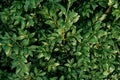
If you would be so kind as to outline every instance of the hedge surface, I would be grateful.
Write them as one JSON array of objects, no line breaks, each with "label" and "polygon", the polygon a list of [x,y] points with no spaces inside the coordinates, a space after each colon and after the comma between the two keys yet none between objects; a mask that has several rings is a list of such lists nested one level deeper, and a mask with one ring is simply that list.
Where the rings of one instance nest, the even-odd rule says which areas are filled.
[{"label": "hedge surface", "polygon": [[0,0],[0,80],[116,80],[120,79],[120,4],[119,0]]}]

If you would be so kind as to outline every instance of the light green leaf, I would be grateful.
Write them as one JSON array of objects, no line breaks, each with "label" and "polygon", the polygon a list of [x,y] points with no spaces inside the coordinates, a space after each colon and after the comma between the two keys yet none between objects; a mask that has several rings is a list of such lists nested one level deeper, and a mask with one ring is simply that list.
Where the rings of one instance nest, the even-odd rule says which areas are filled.
[{"label": "light green leaf", "polygon": [[100,21],[96,22],[95,26],[94,26],[96,31],[100,29],[102,26]]},{"label": "light green leaf", "polygon": [[24,29],[26,24],[25,21],[21,21],[21,28]]},{"label": "light green leaf", "polygon": [[56,26],[55,25],[53,21],[51,20],[46,20],[48,21],[44,22],[52,27]]},{"label": "light green leaf", "polygon": [[22,35],[18,37],[17,40],[22,40],[27,36],[24,35]]},{"label": "light green leaf", "polygon": [[31,6],[29,7],[33,8],[36,8],[35,0],[30,0]]},{"label": "light green leaf", "polygon": [[43,57],[44,57],[43,53],[39,53],[38,57],[39,59]]},{"label": "light green leaf", "polygon": [[88,41],[92,44],[94,44],[98,43],[97,37],[95,36],[94,36]]},{"label": "light green leaf", "polygon": [[4,51],[6,55],[6,56],[10,56],[11,54],[11,47],[9,46],[3,46]]},{"label": "light green leaf", "polygon": [[102,21],[106,19],[107,14],[103,14],[99,20]]},{"label": "light green leaf", "polygon": [[64,80],[64,76],[61,76],[59,80]]},{"label": "light green leaf", "polygon": [[11,66],[12,69],[17,67],[19,63],[17,63],[19,62],[14,60],[12,63],[12,68]]},{"label": "light green leaf", "polygon": [[24,39],[21,43],[21,45],[25,46],[29,45],[29,39]]},{"label": "light green leaf", "polygon": [[30,3],[30,1],[26,0],[25,2],[24,9],[27,13]]},{"label": "light green leaf", "polygon": [[68,21],[70,18],[70,24],[71,22],[74,23],[78,21],[80,16],[78,15],[79,14],[73,11],[72,11],[70,12],[69,13]]}]

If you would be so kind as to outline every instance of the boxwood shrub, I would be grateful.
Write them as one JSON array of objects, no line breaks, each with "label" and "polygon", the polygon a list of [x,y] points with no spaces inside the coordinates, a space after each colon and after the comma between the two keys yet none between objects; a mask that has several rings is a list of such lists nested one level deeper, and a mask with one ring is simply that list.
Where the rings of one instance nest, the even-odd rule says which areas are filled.
[{"label": "boxwood shrub", "polygon": [[0,80],[116,80],[120,79],[120,4],[119,0],[0,0]]}]

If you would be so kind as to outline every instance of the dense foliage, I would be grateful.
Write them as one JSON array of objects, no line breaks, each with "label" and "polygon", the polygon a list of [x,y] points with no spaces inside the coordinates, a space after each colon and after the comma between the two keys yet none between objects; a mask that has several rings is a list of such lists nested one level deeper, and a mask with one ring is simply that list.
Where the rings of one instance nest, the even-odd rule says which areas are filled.
[{"label": "dense foliage", "polygon": [[120,2],[117,0],[0,0],[0,80],[116,80],[120,79],[120,21]]}]

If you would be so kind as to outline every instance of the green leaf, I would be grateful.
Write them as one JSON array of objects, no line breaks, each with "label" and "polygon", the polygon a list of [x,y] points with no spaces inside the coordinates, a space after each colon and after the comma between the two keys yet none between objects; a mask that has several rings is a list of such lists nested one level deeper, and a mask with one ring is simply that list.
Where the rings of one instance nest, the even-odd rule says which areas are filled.
[{"label": "green leaf", "polygon": [[12,67],[11,68],[13,69],[19,66],[17,65],[19,64],[18,61],[15,61],[15,59],[12,63]]},{"label": "green leaf", "polygon": [[103,7],[106,8],[107,4],[106,6],[107,3],[104,1],[99,1],[99,3],[98,4]]},{"label": "green leaf", "polygon": [[30,45],[29,44],[29,39],[24,39],[21,43],[21,45],[26,46]]},{"label": "green leaf", "polygon": [[21,28],[24,29],[26,24],[25,21],[21,21]]},{"label": "green leaf", "polygon": [[68,0],[68,9],[69,9],[76,0]]},{"label": "green leaf", "polygon": [[59,4],[58,3],[58,8],[62,11],[59,12],[58,16],[62,17],[63,13],[65,15],[66,14],[66,10],[65,7]]},{"label": "green leaf", "polygon": [[17,40],[23,40],[26,36],[27,35],[22,35],[18,37]]},{"label": "green leaf", "polygon": [[80,52],[75,52],[76,57],[77,56],[81,56],[83,54]]},{"label": "green leaf", "polygon": [[33,38],[35,36],[35,32],[29,34],[29,38]]},{"label": "green leaf", "polygon": [[79,14],[73,11],[71,11],[70,13],[69,11],[69,15],[68,19],[71,24],[71,22],[74,23],[78,21],[80,16],[78,15]]},{"label": "green leaf", "polygon": [[94,25],[96,31],[100,29],[102,26],[100,21],[99,21],[95,23],[95,27]]},{"label": "green leaf", "polygon": [[38,74],[38,70],[35,66],[34,70],[35,74]]},{"label": "green leaf", "polygon": [[99,30],[97,33],[97,37],[100,38],[108,34],[106,33],[108,32],[102,31],[104,30]]},{"label": "green leaf", "polygon": [[29,7],[33,8],[36,8],[36,5],[35,0],[30,0],[30,4],[31,6]]},{"label": "green leaf", "polygon": [[60,0],[54,0],[56,1],[52,0],[49,0],[50,2],[55,3],[62,1]]},{"label": "green leaf", "polygon": [[91,5],[94,11],[96,8],[97,7],[99,6],[94,2],[93,1]]},{"label": "green leaf", "polygon": [[28,75],[29,75],[29,68],[30,64],[22,64],[22,65],[21,69],[22,67],[21,72],[23,75],[24,73]]},{"label": "green leaf", "polygon": [[98,43],[97,37],[95,36],[94,36],[88,41],[92,44],[94,44]]},{"label": "green leaf", "polygon": [[19,47],[18,46],[14,46],[13,49],[16,55],[17,54],[19,53]]},{"label": "green leaf", "polygon": [[26,0],[25,2],[24,9],[27,13],[30,3],[30,1]]},{"label": "green leaf", "polygon": [[64,80],[64,76],[61,76],[59,80]]},{"label": "green leaf", "polygon": [[34,26],[34,22],[31,18],[27,23],[27,25],[28,27],[33,26]]},{"label": "green leaf", "polygon": [[50,20],[46,20],[48,21],[44,22],[52,27],[54,27],[55,26],[54,21]]},{"label": "green leaf", "polygon": [[49,73],[52,69],[52,66],[50,65],[48,65],[48,69],[47,69]]},{"label": "green leaf", "polygon": [[100,21],[102,21],[106,19],[107,14],[103,14],[100,19]]},{"label": "green leaf", "polygon": [[46,60],[50,60],[51,56],[50,54],[46,53],[44,53],[44,56]]},{"label": "green leaf", "polygon": [[3,46],[4,51],[6,55],[6,56],[10,56],[11,54],[11,47],[9,46]]},{"label": "green leaf", "polygon": [[43,53],[39,53],[38,56],[38,58],[40,58],[44,57]]}]

